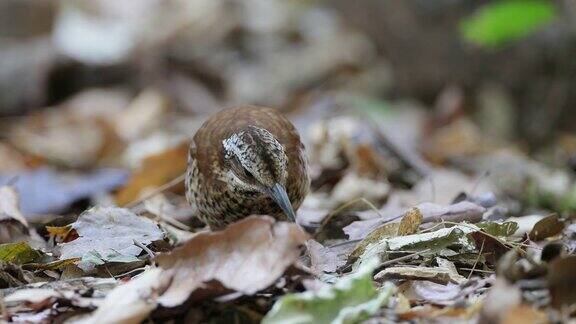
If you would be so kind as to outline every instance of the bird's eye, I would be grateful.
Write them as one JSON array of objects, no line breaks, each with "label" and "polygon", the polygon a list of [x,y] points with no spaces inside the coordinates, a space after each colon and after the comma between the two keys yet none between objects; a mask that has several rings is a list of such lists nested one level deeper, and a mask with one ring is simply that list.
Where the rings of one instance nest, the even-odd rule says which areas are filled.
[{"label": "bird's eye", "polygon": [[256,180],[254,176],[251,172],[244,168],[237,156],[233,155],[231,159],[231,167],[235,174],[240,178],[248,182],[255,182]]}]

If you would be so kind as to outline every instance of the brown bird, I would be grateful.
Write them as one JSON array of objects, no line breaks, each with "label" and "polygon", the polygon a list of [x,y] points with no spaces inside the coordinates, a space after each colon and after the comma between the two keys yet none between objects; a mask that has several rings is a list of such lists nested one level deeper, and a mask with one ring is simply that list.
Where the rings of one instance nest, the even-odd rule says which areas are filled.
[{"label": "brown bird", "polygon": [[297,131],[291,122],[274,109],[254,106],[244,106],[223,110],[210,117],[200,128],[195,135],[190,148],[186,185],[186,196],[189,203],[197,208],[199,218],[213,230],[222,228],[235,221],[253,214],[273,216],[278,219],[295,221],[295,212],[301,204],[309,189],[310,183],[304,149]]}]

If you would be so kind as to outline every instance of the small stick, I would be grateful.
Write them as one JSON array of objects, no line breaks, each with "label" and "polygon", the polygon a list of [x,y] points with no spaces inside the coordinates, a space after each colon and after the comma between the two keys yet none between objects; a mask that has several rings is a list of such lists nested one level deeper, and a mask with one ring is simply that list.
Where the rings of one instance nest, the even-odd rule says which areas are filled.
[{"label": "small stick", "polygon": [[149,256],[153,265],[155,266],[154,259],[155,255],[153,251],[152,251],[147,247],[141,243],[139,242],[135,239],[133,239],[133,243],[140,248],[146,252]]},{"label": "small stick", "polygon": [[172,187],[177,185],[181,182],[185,180],[186,174],[187,173],[182,174],[176,178],[160,186],[149,192],[145,195],[127,204],[125,207],[130,209],[141,203],[146,200]]},{"label": "small stick", "polygon": [[478,263],[480,258],[482,255],[483,250],[486,239],[485,238],[482,242],[482,244],[479,253],[467,278],[469,280],[471,277],[473,273],[476,269],[475,269]]}]

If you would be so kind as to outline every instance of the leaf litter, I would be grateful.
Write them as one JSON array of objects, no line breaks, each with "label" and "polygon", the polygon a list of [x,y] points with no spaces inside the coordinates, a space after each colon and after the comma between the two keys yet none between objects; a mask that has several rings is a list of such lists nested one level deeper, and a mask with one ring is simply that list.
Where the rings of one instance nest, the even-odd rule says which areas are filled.
[{"label": "leaf litter", "polygon": [[[0,139],[0,309],[3,322],[130,323],[150,322],[337,323],[417,321],[477,322],[568,321],[575,317],[574,304],[576,184],[566,156],[575,154],[573,134],[550,146],[556,152],[530,155],[513,138],[506,118],[490,119],[490,112],[506,114],[507,92],[499,86],[484,86],[480,95],[481,119],[462,108],[471,101],[463,85],[449,85],[439,92],[435,105],[417,103],[414,98],[382,99],[381,93],[396,93],[396,78],[367,35],[344,24],[338,13],[318,3],[240,1],[232,7],[221,1],[177,1],[111,5],[100,0],[78,6],[69,2],[55,9],[53,38],[56,51],[77,61],[62,73],[57,65],[45,84],[56,94],[60,77],[74,86],[59,98],[49,98],[50,106],[36,107],[34,112],[0,121],[4,131]],[[208,232],[195,216],[196,210],[186,204],[181,178],[186,170],[188,141],[209,114],[231,102],[281,106],[298,128],[309,156],[312,190],[298,211],[298,225],[254,215],[217,232]],[[95,74],[110,70],[115,81],[96,80],[101,89],[85,83],[84,68]],[[105,46],[93,46],[96,42],[77,42],[77,27],[104,41]],[[489,137],[482,131],[498,129]]]}]

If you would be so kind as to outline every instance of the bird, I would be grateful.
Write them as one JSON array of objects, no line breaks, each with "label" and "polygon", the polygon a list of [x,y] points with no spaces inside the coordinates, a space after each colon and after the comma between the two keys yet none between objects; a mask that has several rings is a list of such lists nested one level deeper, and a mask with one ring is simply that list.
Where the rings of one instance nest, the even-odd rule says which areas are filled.
[{"label": "bird", "polygon": [[185,184],[187,201],[196,209],[196,216],[212,230],[220,230],[232,223],[251,215],[269,215],[280,221],[296,221],[295,212],[301,205],[310,188],[310,180],[304,146],[294,125],[276,109],[256,106],[238,106],[221,110],[208,118],[196,132],[190,145]]}]

